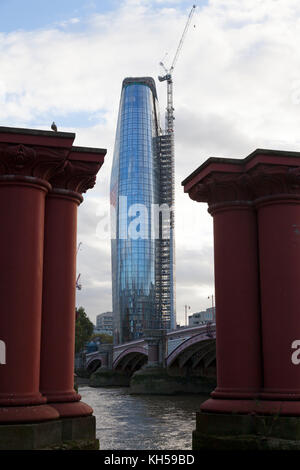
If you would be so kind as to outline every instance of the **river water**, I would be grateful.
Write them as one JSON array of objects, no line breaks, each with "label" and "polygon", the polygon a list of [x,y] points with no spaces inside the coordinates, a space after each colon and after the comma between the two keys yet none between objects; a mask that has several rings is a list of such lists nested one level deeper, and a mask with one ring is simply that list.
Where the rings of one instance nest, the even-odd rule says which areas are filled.
[{"label": "river water", "polygon": [[96,429],[97,437],[100,441],[100,450],[192,450],[192,432],[195,427],[195,412],[199,410],[200,404],[208,398],[207,396],[195,395],[162,396],[156,395],[129,395],[129,388],[93,388],[83,385],[78,388],[84,402],[93,407],[96,420]]}]

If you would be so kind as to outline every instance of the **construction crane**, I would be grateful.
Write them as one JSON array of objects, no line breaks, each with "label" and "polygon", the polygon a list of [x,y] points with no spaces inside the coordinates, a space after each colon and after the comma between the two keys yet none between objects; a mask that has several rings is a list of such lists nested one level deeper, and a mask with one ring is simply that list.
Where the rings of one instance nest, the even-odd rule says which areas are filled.
[{"label": "construction crane", "polygon": [[[79,273],[76,280],[76,289],[80,290],[82,289],[82,285],[79,282],[79,278],[80,280],[81,273]],[[76,254],[78,254],[78,252],[80,248],[80,247],[82,244],[82,243],[81,241],[78,245]]]},{"label": "construction crane", "polygon": [[79,273],[76,280],[76,287],[79,291],[80,290],[82,289],[82,285],[79,283],[79,281],[81,274]]},{"label": "construction crane", "polygon": [[173,133],[173,124],[174,118],[173,111],[174,113],[173,102],[173,86],[172,73],[174,70],[179,54],[181,50],[194,13],[197,5],[193,5],[190,12],[183,32],[171,66],[168,70],[162,61],[160,62],[160,66],[162,66],[166,74],[158,77],[159,81],[167,81],[167,92],[166,125],[166,133]]},{"label": "construction crane", "polygon": [[193,5],[189,15],[182,35],[171,66],[168,70],[162,61],[160,63],[166,74],[158,77],[159,81],[167,81],[167,98],[166,119],[165,132],[158,137],[160,158],[160,204],[166,204],[170,209],[170,218],[162,217],[161,228],[162,237],[159,243],[159,261],[156,266],[157,272],[157,282],[156,287],[159,294],[156,298],[156,310],[162,322],[161,327],[175,329],[176,325],[175,300],[175,228],[174,205],[175,197],[174,182],[175,178],[174,163],[174,136],[173,123],[174,119],[173,96],[173,84],[172,75],[195,9],[197,5]]}]

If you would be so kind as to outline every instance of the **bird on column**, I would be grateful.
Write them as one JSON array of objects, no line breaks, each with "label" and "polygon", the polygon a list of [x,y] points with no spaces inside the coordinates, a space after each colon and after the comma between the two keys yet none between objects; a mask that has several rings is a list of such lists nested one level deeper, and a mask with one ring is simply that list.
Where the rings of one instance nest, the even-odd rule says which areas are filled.
[{"label": "bird on column", "polygon": [[57,127],[54,121],[53,122],[51,126],[51,129],[55,132],[57,132]]}]

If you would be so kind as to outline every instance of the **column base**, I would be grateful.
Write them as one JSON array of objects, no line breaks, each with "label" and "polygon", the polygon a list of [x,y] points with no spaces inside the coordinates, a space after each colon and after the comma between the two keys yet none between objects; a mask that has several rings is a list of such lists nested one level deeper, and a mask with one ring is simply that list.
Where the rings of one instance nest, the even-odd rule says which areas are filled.
[{"label": "column base", "polygon": [[84,417],[92,415],[93,411],[93,409],[88,405],[80,401],[76,401],[78,402],[55,403],[51,403],[51,407],[58,412],[59,416],[59,417],[63,418],[80,417]]},{"label": "column base", "polygon": [[196,415],[196,429],[193,433],[192,450],[300,450],[300,418],[296,417],[280,416],[276,415],[270,416],[250,414],[221,414],[198,412]]},{"label": "column base", "polygon": [[32,394],[16,395],[12,395],[14,394],[8,395],[7,393],[3,394],[0,394],[0,407],[21,406],[34,405],[38,405],[45,404],[47,401],[46,397],[42,396],[43,395],[40,392]]},{"label": "column base", "polygon": [[211,413],[225,413],[248,414],[269,415],[292,416],[300,416],[300,401],[283,401],[252,399],[253,400],[217,399],[211,398],[203,403],[200,408],[202,412]]},{"label": "column base", "polygon": [[59,418],[59,413],[52,406],[46,405],[38,405],[34,406],[20,406],[0,407],[0,426],[3,423],[19,423],[38,422],[52,420]]},{"label": "column base", "polygon": [[11,424],[0,424],[0,450],[93,450],[99,450],[99,442],[96,438],[95,416],[88,416],[88,417],[61,419],[41,423]]},{"label": "column base", "polygon": [[276,391],[263,389],[265,390],[259,395],[261,399],[265,400],[280,401],[285,401],[283,400],[290,401],[300,401],[300,397],[299,390],[290,390]]},{"label": "column base", "polygon": [[80,393],[79,395],[74,389],[73,391],[67,392],[52,392],[42,391],[43,395],[47,398],[47,403],[68,402],[75,402],[80,401],[81,397]]},{"label": "column base", "polygon": [[211,397],[215,399],[232,399],[251,400],[255,399],[259,397],[259,390],[255,389],[237,389],[221,388],[217,387],[211,394]]}]

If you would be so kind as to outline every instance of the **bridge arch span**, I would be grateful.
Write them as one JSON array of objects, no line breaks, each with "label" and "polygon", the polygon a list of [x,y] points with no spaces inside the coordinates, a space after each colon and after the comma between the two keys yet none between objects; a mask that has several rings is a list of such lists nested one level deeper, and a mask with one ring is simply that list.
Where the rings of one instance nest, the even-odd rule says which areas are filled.
[{"label": "bridge arch span", "polygon": [[135,347],[130,347],[126,349],[117,357],[113,363],[113,369],[118,370],[122,370],[127,372],[131,374],[135,371],[139,369],[145,364],[147,363],[148,359],[148,350],[141,346],[133,346]]},{"label": "bridge arch span", "polygon": [[100,359],[93,359],[95,360],[91,361],[87,367],[88,372],[93,373],[100,367],[101,367],[102,363]]},{"label": "bridge arch span", "polygon": [[88,372],[92,373],[96,371],[102,364],[102,359],[100,354],[98,352],[98,354],[87,357],[86,364],[86,368]]},{"label": "bridge arch span", "polygon": [[166,359],[166,366],[171,371],[177,369],[184,370],[188,369],[189,373],[193,373],[197,374],[197,372],[206,374],[215,373],[216,364],[215,363],[216,358],[215,339],[215,332],[208,333],[206,332],[201,332],[201,333],[193,336],[184,341],[172,351]]}]

